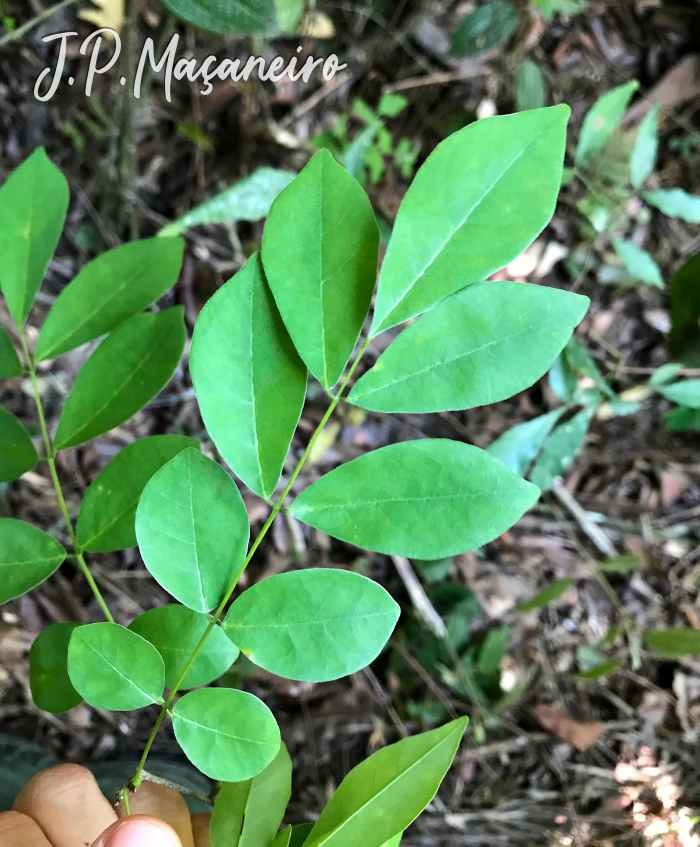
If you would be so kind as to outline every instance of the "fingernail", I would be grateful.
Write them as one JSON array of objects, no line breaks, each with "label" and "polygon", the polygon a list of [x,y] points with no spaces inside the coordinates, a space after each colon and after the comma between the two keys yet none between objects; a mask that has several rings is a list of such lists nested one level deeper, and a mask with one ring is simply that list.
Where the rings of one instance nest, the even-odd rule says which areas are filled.
[{"label": "fingernail", "polygon": [[123,821],[108,837],[104,842],[100,842],[99,847],[179,847],[179,841],[170,828],[146,821]]}]

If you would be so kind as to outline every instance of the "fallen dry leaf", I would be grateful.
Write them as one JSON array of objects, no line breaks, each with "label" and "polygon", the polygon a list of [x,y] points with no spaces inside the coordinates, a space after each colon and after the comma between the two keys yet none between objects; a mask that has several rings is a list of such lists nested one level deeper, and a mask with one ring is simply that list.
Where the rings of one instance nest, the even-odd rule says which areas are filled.
[{"label": "fallen dry leaf", "polygon": [[541,704],[532,709],[532,714],[544,728],[562,740],[573,745],[580,752],[584,752],[599,740],[607,728],[605,723],[597,721],[580,721],[570,718],[554,706],[550,704]]},{"label": "fallen dry leaf", "polygon": [[622,121],[622,126],[631,126],[641,121],[653,105],[659,105],[663,111],[667,111],[697,96],[698,88],[700,84],[700,54],[691,54],[686,56],[667,72],[657,84],[650,90],[648,94],[632,106],[625,115]]}]

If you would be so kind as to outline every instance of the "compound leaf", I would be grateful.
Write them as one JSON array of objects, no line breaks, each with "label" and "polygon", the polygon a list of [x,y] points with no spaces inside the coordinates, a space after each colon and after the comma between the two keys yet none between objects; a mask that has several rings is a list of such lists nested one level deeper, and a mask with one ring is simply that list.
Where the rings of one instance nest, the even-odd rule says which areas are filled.
[{"label": "compound leaf", "polygon": [[[574,328],[584,316],[589,302],[587,298],[557,289],[511,282],[490,282],[473,286],[445,300],[402,332],[380,357],[376,364],[356,383],[349,396],[350,402],[373,411],[417,413],[465,409],[497,402],[529,387],[547,371],[569,339]],[[522,355],[526,344],[528,355]]]},{"label": "compound leaf", "polygon": [[274,674],[290,679],[323,682],[351,674],[370,664],[382,650],[394,629],[400,613],[399,606],[380,585],[358,574],[338,569],[315,568],[275,575],[256,584],[239,596],[228,611],[224,625],[231,639],[252,662]]},{"label": "compound leaf", "polygon": [[68,675],[68,647],[72,632],[81,624],[72,622],[54,624],[44,629],[34,641],[29,654],[30,686],[34,703],[41,709],[57,715],[70,710],[81,703],[83,699],[73,686]]},{"label": "compound leaf", "polygon": [[357,181],[325,150],[320,150],[271,206],[263,234],[262,258],[266,276],[283,320],[300,355],[313,375],[328,389],[337,382],[353,350],[368,312],[376,279],[379,233],[369,199]]},{"label": "compound leaf", "polygon": [[31,309],[49,263],[58,243],[68,207],[69,197],[68,185],[60,170],[51,162],[43,148],[38,148],[10,175],[0,189],[0,287],[6,299],[8,308],[16,325],[23,326]]},{"label": "compound leaf", "polygon": [[16,418],[4,408],[0,407],[0,483],[12,481],[33,468],[38,463],[38,455],[29,434]]},{"label": "compound leaf", "polygon": [[649,111],[640,124],[630,161],[631,183],[634,189],[639,189],[652,171],[656,160],[658,145],[658,119],[659,105],[655,105]]},{"label": "compound leaf", "polygon": [[461,718],[432,731],[404,739],[380,750],[358,765],[346,776],[324,809],[305,842],[303,847],[345,847],[350,844],[361,844],[365,847],[379,847],[394,838],[408,826],[432,800],[456,753],[467,723],[467,718]]},{"label": "compound leaf", "polygon": [[581,411],[568,421],[556,428],[547,438],[544,442],[541,454],[530,475],[530,480],[543,491],[549,490],[555,478],[563,474],[573,462],[582,446],[591,421],[597,408],[593,406]]},{"label": "compound leaf", "polygon": [[39,585],[52,575],[64,561],[67,554],[63,546],[45,532],[31,525],[19,520],[8,518],[0,518],[0,604],[21,596]]},{"label": "compound leaf", "polygon": [[62,449],[83,443],[118,426],[131,417],[159,393],[171,378],[182,356],[186,339],[183,307],[174,307],[158,313],[142,313],[127,320],[110,333],[89,358],[76,378],[74,386],[65,403],[55,438],[55,449]]},{"label": "compound leaf", "polygon": [[4,379],[22,375],[23,371],[22,365],[7,330],[0,326],[0,379]]},{"label": "compound leaf", "polygon": [[515,426],[508,430],[487,448],[487,452],[502,462],[509,468],[520,476],[525,476],[528,469],[542,447],[545,440],[565,410],[565,406],[532,420]]},{"label": "compound leaf", "polygon": [[580,134],[575,157],[575,164],[580,165],[603,148],[618,125],[624,114],[633,95],[639,87],[635,80],[616,87],[599,98],[586,115]]},{"label": "compound leaf", "polygon": [[225,461],[247,486],[261,496],[270,496],[276,487],[305,399],[307,372],[290,339],[265,279],[260,256],[256,252],[245,266],[210,299],[198,317],[193,336],[190,366],[193,382],[206,428]]},{"label": "compound leaf", "polygon": [[160,701],[164,687],[164,666],[162,658],[155,647],[135,633],[115,623],[96,623],[77,627],[71,637],[68,650],[68,671],[71,683],[79,694],[92,706],[112,711],[128,711],[137,709]]},{"label": "compound leaf", "polygon": [[368,453],[337,468],[307,488],[292,504],[289,512],[300,520],[342,540],[373,551],[425,560],[434,560],[476,548],[496,538],[512,525],[539,497],[538,489],[523,480],[486,452],[470,445],[441,439],[427,439],[395,444]]},{"label": "compound leaf", "polygon": [[645,193],[644,197],[645,201],[670,217],[678,218],[692,224],[700,224],[700,196],[692,195],[681,189],[672,189],[668,190],[658,190]]},{"label": "compound leaf", "polygon": [[223,688],[210,688],[188,692],[173,707],[173,726],[176,738],[189,760],[203,773],[212,779],[228,782],[238,782],[252,778],[265,769],[278,753],[281,742],[279,727],[267,706],[254,695],[238,690]]},{"label": "compound leaf", "polygon": [[135,519],[137,505],[146,484],[162,466],[188,447],[199,449],[199,443],[196,439],[178,435],[158,435],[144,437],[123,448],[93,481],[85,492],[76,527],[78,541],[82,549],[92,552],[106,552],[126,549],[136,546]]},{"label": "compound leaf", "polygon": [[560,106],[485,119],[473,123],[442,141],[419,169],[401,204],[381,271],[371,331],[372,336],[429,309],[449,295],[484,279],[519,255],[543,229],[553,214],[561,182],[569,107]]},{"label": "compound leaf", "polygon": [[[161,655],[165,668],[165,686],[172,689],[176,684],[209,625],[209,617],[179,604],[171,604],[150,609],[133,621],[128,628],[152,644]],[[228,670],[238,657],[239,651],[219,626],[213,628],[179,687],[184,690],[207,685],[217,679]]]},{"label": "compound leaf", "polygon": [[183,604],[198,612],[207,612],[218,605],[243,564],[249,539],[249,523],[244,503],[236,485],[222,467],[196,450],[188,448],[162,467],[146,485],[137,508],[136,521],[136,536],[145,565],[157,582]]},{"label": "compound leaf", "polygon": [[184,243],[182,239],[152,238],[132,242],[103,253],[85,266],[59,296],[50,311],[42,328],[37,342],[36,357],[38,361],[54,358],[113,330],[125,320],[150,306],[176,283],[181,267]]}]

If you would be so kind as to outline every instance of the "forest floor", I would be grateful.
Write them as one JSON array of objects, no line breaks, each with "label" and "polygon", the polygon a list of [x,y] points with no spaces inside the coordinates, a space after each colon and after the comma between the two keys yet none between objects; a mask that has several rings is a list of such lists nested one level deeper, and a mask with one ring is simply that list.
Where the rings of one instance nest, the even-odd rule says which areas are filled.
[{"label": "forest floor", "polygon": [[[349,566],[382,582],[403,606],[402,621],[388,649],[368,671],[330,684],[291,683],[236,664],[228,680],[262,696],[277,715],[295,763],[294,822],[320,807],[346,771],[375,748],[452,714],[471,714],[472,728],[436,800],[405,836],[406,846],[574,844],[699,844],[693,829],[700,807],[700,658],[630,662],[622,635],[602,648],[601,639],[627,615],[647,629],[682,626],[700,629],[700,469],[696,433],[670,433],[662,417],[669,403],[640,389],[641,409],[622,418],[599,413],[558,494],[550,492],[511,530],[484,548],[432,567],[412,564],[434,605],[446,604],[476,650],[491,632],[503,636],[496,691],[476,705],[444,669],[440,653],[392,558],[357,550],[279,516],[245,577],[250,582],[297,564]],[[333,51],[349,66],[332,81],[219,83],[204,97],[195,83],[176,82],[170,103],[157,76],[139,101],[122,95],[112,76],[99,77],[88,99],[76,47],[67,57],[78,78],[45,103],[33,98],[34,80],[55,52],[41,37],[61,31],[91,32],[70,5],[0,49],[0,181],[40,144],[68,177],[72,197],[67,225],[30,324],[35,324],[87,259],[130,238],[147,236],[261,165],[298,171],[310,156],[310,140],[346,114],[351,137],[363,126],[351,112],[356,97],[375,107],[382,94],[401,92],[409,105],[387,124],[394,139],[418,144],[420,163],[446,134],[477,116],[514,111],[516,74],[524,57],[536,62],[544,76],[547,102],[571,105],[570,152],[587,109],[606,91],[632,78],[661,102],[661,143],[652,185],[700,191],[700,7],[696,2],[650,0],[590,1],[578,14],[544,16],[520,2],[518,27],[506,44],[461,60],[449,56],[450,35],[474,3],[391,0],[376,5],[320,1],[311,36],[262,43],[182,29],[182,43],[196,56],[292,55],[299,43],[317,56]],[[610,248],[587,240],[570,190],[532,254],[508,275],[587,294],[592,305],[577,334],[617,394],[644,385],[654,370],[669,360],[667,290],[605,284]],[[70,761],[103,761],[140,752],[154,720],[149,709],[117,716],[81,706],[62,716],[50,716],[34,708],[28,688],[27,650],[42,627],[60,620],[99,620],[99,611],[82,577],[66,564],[52,580],[0,611],[0,730],[39,742]],[[328,437],[299,477],[300,488],[341,462],[378,446],[412,438],[443,436],[485,447],[510,427],[556,408],[559,401],[545,379],[513,400],[456,414],[382,416],[341,407],[332,419]],[[143,435],[172,432],[205,435],[185,362],[165,391],[132,421],[87,445],[61,452],[59,469],[72,510],[93,478],[120,448]],[[184,304],[190,330],[203,304],[260,243],[263,221],[198,227],[188,233],[184,271],[168,301]],[[120,623],[169,598],[149,577],[135,550],[93,557],[93,570]],[[20,517],[61,534],[58,507],[48,474],[40,468],[0,488],[0,515]],[[642,237],[667,279],[700,245],[698,228],[654,213]],[[41,369],[41,385],[50,425],[88,351],[82,348]],[[381,181],[366,186],[375,208],[390,226],[409,181],[390,160]],[[22,379],[0,383],[0,402],[30,427],[38,426],[30,390]],[[299,456],[328,402],[312,384],[292,453]],[[139,43],[168,34],[158,3],[145,2],[132,37]],[[515,608],[554,581],[570,577],[568,589],[547,607],[519,613]],[[576,675],[602,657],[626,659],[608,675],[587,682]],[[596,566],[611,554],[632,556],[633,568],[601,578]],[[39,1],[4,0],[21,24],[41,10]],[[267,518],[268,504],[243,491],[254,529]],[[155,745],[162,753],[178,753],[168,728]],[[574,273],[571,262],[584,251],[594,257]],[[634,131],[641,113],[633,108],[624,125]],[[380,354],[383,337],[370,346],[369,357]],[[3,304],[0,323],[11,329]]]}]

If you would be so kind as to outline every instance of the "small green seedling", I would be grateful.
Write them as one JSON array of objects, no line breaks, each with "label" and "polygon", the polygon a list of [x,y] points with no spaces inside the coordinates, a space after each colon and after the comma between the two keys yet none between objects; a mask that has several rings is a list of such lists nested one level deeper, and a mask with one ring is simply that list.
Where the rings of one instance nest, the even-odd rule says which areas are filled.
[{"label": "small green seedling", "polygon": [[[421,167],[403,200],[377,283],[379,231],[368,198],[357,181],[325,150],[318,152],[271,204],[261,248],[209,301],[197,320],[191,345],[190,370],[204,425],[233,477],[185,435],[150,436],[124,448],[88,487],[74,524],[63,495],[55,462],[57,451],[80,446],[122,424],[159,394],[179,366],[187,337],[181,307],[150,310],[179,277],[183,240],[164,236],[123,245],[88,263],[57,298],[31,347],[26,322],[62,229],[69,200],[67,182],[39,149],[0,187],[0,285],[20,343],[21,358],[7,336],[0,336],[0,367],[5,377],[27,374],[34,390],[46,460],[68,533],[68,548],[42,529],[12,518],[0,519],[0,603],[40,586],[69,558],[85,576],[104,614],[104,622],[52,626],[39,636],[31,654],[32,693],[40,707],[59,713],[83,700],[97,708],[120,711],[157,704],[161,710],[124,797],[140,785],[155,736],[167,718],[186,756],[202,773],[222,784],[212,820],[213,847],[236,844],[379,847],[398,844],[402,832],[431,800],[457,749],[465,718],[386,747],[351,771],[312,828],[278,830],[289,795],[289,763],[275,718],[264,702],[246,691],[214,685],[240,653],[268,672],[294,680],[322,682],[357,672],[381,654],[401,611],[382,586],[347,569],[306,568],[282,573],[237,592],[240,578],[281,510],[341,541],[384,554],[432,561],[477,548],[501,535],[539,498],[540,490],[486,450],[443,438],[406,441],[371,451],[331,471],[301,491],[299,474],[339,402],[382,413],[445,412],[497,402],[527,388],[548,371],[587,310],[587,298],[565,291],[509,282],[483,282],[526,248],[551,219],[560,186],[569,109],[561,106],[478,121],[444,140]],[[125,627],[115,620],[90,570],[89,556],[137,545],[149,573],[177,602],[147,612]],[[37,375],[37,365],[101,338],[75,379],[54,433],[48,432]],[[0,481],[16,479],[40,461],[29,435],[9,411],[0,417]],[[304,403],[309,372],[329,394],[328,409],[300,456],[288,457]],[[272,511],[253,540],[239,483],[269,501]],[[487,681],[508,638],[470,657]],[[369,369],[362,358],[374,338],[390,329],[395,338]]]}]

